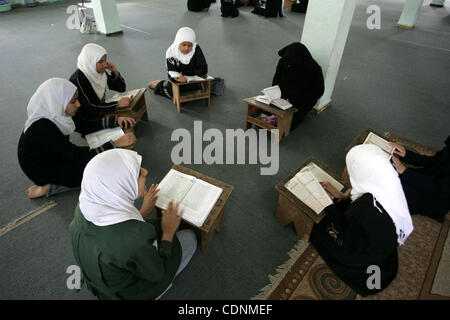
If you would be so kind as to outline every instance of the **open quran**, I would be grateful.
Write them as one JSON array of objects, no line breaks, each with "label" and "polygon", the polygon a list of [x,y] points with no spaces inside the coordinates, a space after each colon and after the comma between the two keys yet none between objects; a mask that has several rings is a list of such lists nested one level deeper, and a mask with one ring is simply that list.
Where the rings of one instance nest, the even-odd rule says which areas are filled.
[{"label": "open quran", "polygon": [[126,97],[130,98],[132,100],[141,93],[141,92],[146,90],[146,88],[139,88],[141,89],[137,89],[128,91],[122,93],[118,93],[113,96],[112,97],[105,100],[106,103],[114,102],[118,101],[123,98]]},{"label": "open quran", "polygon": [[196,226],[201,227],[222,193],[223,189],[190,175],[185,174],[173,169],[172,168],[159,184],[159,189],[158,198],[156,202],[156,207],[166,210],[170,201],[172,200],[176,203],[180,203],[180,209],[185,209],[182,218]]},{"label": "open quran", "polygon": [[332,185],[339,191],[343,191],[344,186],[312,161],[303,168],[291,179],[285,184],[285,187],[300,200],[318,214],[322,212],[324,208],[332,204],[333,202],[330,196],[321,185],[320,182],[328,182]]},{"label": "open quran", "polygon": [[283,110],[288,110],[293,105],[286,100],[281,98],[281,89],[277,86],[271,86],[273,87],[269,87],[262,90],[263,95],[260,95],[255,98],[255,100],[269,105],[271,104]]},{"label": "open quran", "polygon": [[372,144],[376,145],[382,149],[384,151],[390,155],[394,153],[395,148],[389,145],[389,141],[383,138],[371,131],[370,131],[363,143],[364,144]]},{"label": "open quran", "polygon": [[89,145],[90,149],[94,149],[99,147],[103,145],[105,143],[110,141],[114,141],[124,136],[124,132],[123,131],[120,127],[105,129],[86,135],[85,137]]},{"label": "open quran", "polygon": [[[208,75],[206,78],[202,78],[202,77],[196,75],[192,76],[188,76],[184,75],[184,76],[187,80],[187,82],[200,81],[210,80],[214,79],[213,77]],[[182,74],[178,72],[174,71],[170,71],[168,72],[171,77],[175,79],[181,76],[182,76]]]}]

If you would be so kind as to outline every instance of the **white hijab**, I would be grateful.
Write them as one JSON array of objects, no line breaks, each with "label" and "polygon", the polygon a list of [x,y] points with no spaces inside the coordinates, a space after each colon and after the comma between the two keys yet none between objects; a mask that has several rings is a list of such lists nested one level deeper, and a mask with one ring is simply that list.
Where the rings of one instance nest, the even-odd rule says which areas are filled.
[{"label": "white hijab", "polygon": [[27,108],[28,118],[25,124],[24,132],[36,121],[43,118],[48,119],[54,123],[64,135],[68,135],[74,132],[75,128],[75,125],[71,117],[66,115],[65,112],[67,105],[74,95],[77,89],[76,86],[66,79],[58,78],[50,78],[40,85],[29,101]]},{"label": "white hijab", "polygon": [[94,43],[89,43],[83,47],[81,52],[78,57],[77,64],[77,68],[80,69],[87,78],[91,84],[99,99],[102,100],[105,93],[106,88],[107,84],[107,78],[106,73],[98,74],[96,67],[96,63],[107,53],[104,48]]},{"label": "white hijab", "polygon": [[[173,59],[184,64],[189,64],[192,57],[193,57],[197,45],[196,40],[196,36],[194,30],[188,27],[183,27],[178,30],[175,39],[171,46],[167,49],[166,54],[166,59]],[[187,54],[183,54],[179,49],[179,45],[183,42],[191,42],[193,45],[192,50]]]},{"label": "white hijab", "polygon": [[413,230],[413,224],[406,200],[398,174],[391,163],[389,155],[377,146],[370,144],[364,144],[353,147],[348,153],[346,159],[346,163],[352,187],[351,196],[353,201],[357,199],[364,193],[371,193],[374,198],[374,205],[376,208],[375,200],[381,204],[393,221],[395,225],[398,237],[397,241],[402,246],[405,241]]},{"label": "white hijab", "polygon": [[98,226],[107,226],[130,220],[144,221],[138,210],[134,205],[134,201],[138,196],[138,180],[140,172],[142,157],[134,151],[123,149],[112,149],[101,153],[93,158],[87,165],[84,170],[79,199],[79,203],[80,209],[84,217],[89,221]]}]

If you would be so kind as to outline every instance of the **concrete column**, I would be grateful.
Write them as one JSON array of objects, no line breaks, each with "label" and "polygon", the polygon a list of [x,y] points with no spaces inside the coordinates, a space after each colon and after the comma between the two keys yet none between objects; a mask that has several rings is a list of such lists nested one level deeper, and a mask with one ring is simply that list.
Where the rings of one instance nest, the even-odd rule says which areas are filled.
[{"label": "concrete column", "polygon": [[311,54],[321,67],[324,76],[325,86],[325,92],[314,108],[315,112],[320,112],[330,105],[331,98],[348,34],[356,4],[356,0],[309,0],[308,9],[306,14],[301,41],[309,50]]},{"label": "concrete column", "polygon": [[430,6],[441,7],[443,7],[444,6],[445,0],[433,0],[430,4]]},{"label": "concrete column", "polygon": [[423,0],[407,0],[407,1],[404,8],[399,20],[397,24],[397,27],[408,29],[410,29],[414,27],[416,22],[419,11],[423,4]]},{"label": "concrete column", "polygon": [[108,35],[122,32],[119,21],[117,7],[115,0],[92,0],[92,4],[93,8],[94,16],[98,32]]}]

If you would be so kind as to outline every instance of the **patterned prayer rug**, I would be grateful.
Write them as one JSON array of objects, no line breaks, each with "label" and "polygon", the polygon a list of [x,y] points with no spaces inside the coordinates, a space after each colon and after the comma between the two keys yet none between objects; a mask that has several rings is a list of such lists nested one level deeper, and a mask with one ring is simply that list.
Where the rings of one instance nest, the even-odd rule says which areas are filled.
[{"label": "patterned prayer rug", "polygon": [[304,241],[300,240],[288,254],[291,258],[275,270],[278,274],[269,276],[270,284],[259,291],[261,293],[252,299],[259,300],[343,300],[347,299],[370,300],[408,300],[421,298],[422,286],[427,275],[440,233],[446,226],[426,217],[413,215],[414,231],[404,245],[398,248],[399,260],[399,270],[396,279],[384,290],[377,294],[365,297],[360,296],[348,286],[338,277],[333,272],[319,255],[312,245]]}]

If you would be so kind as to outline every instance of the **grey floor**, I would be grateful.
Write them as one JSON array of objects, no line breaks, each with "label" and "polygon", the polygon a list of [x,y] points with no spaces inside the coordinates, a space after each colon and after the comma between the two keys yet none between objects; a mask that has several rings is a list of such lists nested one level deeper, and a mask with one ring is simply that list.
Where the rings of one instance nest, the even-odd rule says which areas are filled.
[{"label": "grey floor", "polygon": [[[228,203],[224,229],[214,237],[211,247],[206,253],[197,252],[188,266],[175,281],[164,299],[249,299],[268,283],[267,275],[288,258],[287,252],[298,240],[292,227],[282,228],[275,219],[277,196],[274,186],[312,154],[338,173],[344,168],[345,148],[364,128],[371,127],[382,132],[390,131],[438,149],[449,133],[450,79],[450,2],[440,9],[430,7],[426,0],[413,30],[399,29],[395,27],[405,1],[393,0],[375,1],[381,8],[381,30],[369,30],[366,26],[366,9],[374,1],[360,0],[357,5],[332,99],[332,107],[318,116],[310,115],[301,126],[280,144],[280,168],[278,174],[271,176],[259,176],[260,165],[186,165],[191,168],[233,185],[235,189]],[[143,155],[143,166],[149,170],[150,182],[158,182],[172,165],[170,154],[176,142],[171,142],[171,132],[179,127],[193,130],[193,120],[202,120],[203,128],[233,129],[244,127],[245,107],[241,99],[258,94],[259,90],[270,85],[278,58],[277,51],[284,46],[300,39],[304,20],[304,14],[288,13],[284,19],[262,19],[250,13],[251,7],[240,8],[240,16],[235,19],[220,18],[220,4],[213,4],[208,14],[187,12],[185,0],[117,1],[124,34],[115,36],[90,35],[66,28],[66,7],[79,1],[66,1],[29,8],[18,8],[0,15],[0,106],[1,142],[0,227],[42,205],[46,199],[29,200],[24,193],[31,183],[19,168],[16,153],[18,140],[26,118],[26,107],[29,99],[39,84],[51,77],[69,77],[76,67],[76,58],[83,45],[94,41],[107,49],[109,60],[114,62],[127,81],[128,89],[142,87],[149,81],[165,77],[164,54],[179,27],[188,26],[194,28],[209,65],[210,75],[225,78],[226,87],[224,96],[213,97],[209,110],[203,101],[187,103],[180,114],[169,100],[149,92],[146,96],[150,121],[138,123],[137,130],[138,140],[135,150]],[[55,207],[0,237],[0,299],[94,299],[85,288],[78,293],[66,289],[66,268],[74,263],[68,229],[78,197],[77,191],[51,198],[57,203]],[[77,143],[84,143],[76,134],[72,139]]]}]

